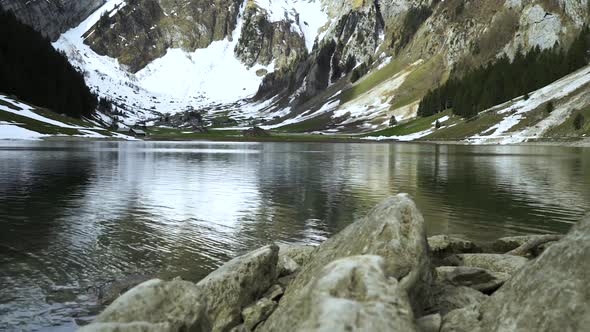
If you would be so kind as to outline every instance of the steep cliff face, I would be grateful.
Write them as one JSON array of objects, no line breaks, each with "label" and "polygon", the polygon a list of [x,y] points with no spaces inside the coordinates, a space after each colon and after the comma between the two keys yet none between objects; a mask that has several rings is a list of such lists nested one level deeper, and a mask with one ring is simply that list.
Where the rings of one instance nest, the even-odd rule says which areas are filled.
[{"label": "steep cliff face", "polygon": [[127,2],[110,14],[105,14],[88,34],[85,43],[99,54],[118,59],[120,63],[128,66],[130,71],[134,73],[140,70],[154,60],[163,56],[169,48],[179,48],[189,52],[199,48],[205,48],[213,42],[230,36],[236,26],[240,3],[239,0],[196,1],[182,3],[166,0],[134,0]]},{"label": "steep cliff face", "polygon": [[105,0],[32,0],[28,1],[16,0],[0,0],[0,7],[14,12],[17,17],[23,22],[32,26],[52,40],[57,40],[62,33],[77,25],[107,1]]},{"label": "steep cliff face", "polygon": [[253,1],[249,1],[245,10],[243,18],[244,23],[239,41],[235,49],[236,56],[248,66],[252,66],[256,64],[269,65],[273,63],[278,68],[282,68],[291,64],[299,59],[307,56],[307,52],[305,40],[305,36],[295,28],[300,26],[300,22],[282,20],[273,22],[270,18],[268,11],[260,7]]}]

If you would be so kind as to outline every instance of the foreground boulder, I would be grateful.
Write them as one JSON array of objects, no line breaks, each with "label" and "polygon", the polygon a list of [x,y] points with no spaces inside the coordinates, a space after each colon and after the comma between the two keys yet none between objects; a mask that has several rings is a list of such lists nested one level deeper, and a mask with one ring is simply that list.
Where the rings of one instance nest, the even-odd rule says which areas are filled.
[{"label": "foreground boulder", "polygon": [[[343,258],[335,261],[323,268],[307,287],[301,290],[304,305],[300,305],[289,312],[289,316],[284,316],[281,321],[289,321],[291,325],[283,327],[290,331],[406,331],[410,332],[415,331],[414,316],[406,293],[396,280],[388,277],[386,260],[382,256],[368,255]],[[276,331],[276,325],[270,325],[267,321],[262,330],[271,330]]]},{"label": "foreground boulder", "polygon": [[442,331],[585,331],[590,325],[590,288],[587,284],[590,280],[590,269],[588,265],[590,257],[590,214],[576,225],[564,239],[552,245],[536,259],[532,261],[523,268],[491,297],[479,306],[475,305],[452,312],[443,319]]},{"label": "foreground boulder", "polygon": [[278,245],[270,245],[236,258],[227,263],[196,284],[180,280],[171,281],[151,280],[134,288],[119,298],[112,304],[90,325],[82,331],[226,331],[242,323],[242,310],[253,303],[273,286],[277,280]]},{"label": "foreground boulder", "polygon": [[196,285],[190,282],[180,280],[166,281],[155,279],[143,283],[127,292],[116,300],[97,317],[92,324],[82,328],[82,332],[101,331],[183,331],[206,331],[211,328],[205,312],[206,308],[205,300]]},{"label": "foreground boulder", "polygon": [[[360,219],[318,247],[308,262],[290,283],[277,309],[260,328],[261,331],[295,331],[304,330],[312,322],[317,322],[317,316],[333,320],[340,317],[345,317],[352,312],[362,312],[367,322],[389,312],[388,303],[373,303],[370,310],[358,310],[358,298],[351,298],[351,303],[345,301],[352,296],[347,293],[347,286],[359,290],[363,287],[355,288],[355,275],[352,270],[348,272],[340,279],[334,271],[346,272],[344,266],[361,266],[371,271],[358,272],[371,274],[371,278],[384,278],[395,284],[394,293],[382,294],[389,299],[401,303],[409,301],[418,313],[422,308],[422,300],[426,298],[426,293],[431,280],[431,270],[425,233],[423,218],[410,198],[406,195],[399,195],[385,201],[372,210],[367,217]],[[364,255],[379,256],[384,259],[377,263],[373,257],[367,262],[361,262],[359,257],[350,262],[345,260],[336,265],[329,265],[334,261],[356,255]],[[335,309],[321,315],[308,308],[315,301],[317,309],[320,303],[327,305],[333,303],[349,303],[349,305],[339,305],[327,307],[321,310]],[[313,288],[321,286],[325,288],[334,287],[330,292],[324,291],[313,292]],[[328,286],[329,280],[339,283]],[[379,297],[374,297],[369,301],[378,301]],[[411,312],[412,308],[408,307],[403,310]],[[331,296],[321,299],[322,294]],[[333,270],[323,270],[329,266]],[[376,277],[381,272],[381,277]]]}]

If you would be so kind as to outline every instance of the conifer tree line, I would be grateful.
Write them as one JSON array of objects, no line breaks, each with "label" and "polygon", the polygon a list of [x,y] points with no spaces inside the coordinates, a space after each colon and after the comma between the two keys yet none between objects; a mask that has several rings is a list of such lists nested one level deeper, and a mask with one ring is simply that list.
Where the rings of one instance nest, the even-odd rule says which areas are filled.
[{"label": "conifer tree line", "polygon": [[54,49],[49,40],[31,27],[20,22],[12,12],[0,9],[0,93],[13,95],[26,102],[39,106],[45,107],[59,113],[75,117],[87,116],[93,113],[97,105],[97,99],[86,85],[82,74],[77,71],[68,61],[65,55]]},{"label": "conifer tree line", "polygon": [[505,55],[494,61],[475,69],[471,70],[461,77],[452,74],[450,79],[443,85],[427,93],[420,103],[418,115],[424,117],[452,108],[454,114],[467,118],[471,118],[480,112],[494,106],[508,101],[516,97],[524,95],[528,100],[528,94],[549,84],[587,65],[590,61],[590,29],[585,26],[567,51],[557,45],[551,49],[541,50],[538,46],[525,54],[519,50],[512,61]]}]

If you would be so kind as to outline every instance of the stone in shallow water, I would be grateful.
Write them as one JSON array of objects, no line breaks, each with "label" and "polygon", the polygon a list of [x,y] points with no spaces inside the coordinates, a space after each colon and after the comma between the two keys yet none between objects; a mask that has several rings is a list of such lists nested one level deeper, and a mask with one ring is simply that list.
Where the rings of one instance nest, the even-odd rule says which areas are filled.
[{"label": "stone in shallow water", "polygon": [[434,258],[438,259],[442,259],[452,254],[471,253],[481,252],[481,248],[471,241],[463,239],[460,235],[436,235],[428,238],[428,243],[431,250],[431,254]]},{"label": "stone in shallow water", "polygon": [[507,274],[512,275],[522,268],[529,260],[525,258],[516,256],[499,254],[459,254],[448,257],[445,261],[449,263],[449,265],[456,265],[474,267],[488,270],[494,272],[506,273]]},{"label": "stone in shallow water", "polygon": [[[324,302],[313,304],[320,310],[324,305],[339,304],[335,306],[326,307],[312,315],[319,315],[328,320],[347,316],[346,312],[363,312],[363,315],[381,315],[380,310],[392,310],[387,303],[373,303],[370,310],[364,311],[358,307],[356,298],[352,297],[351,303],[344,301],[345,296],[333,297],[341,288],[332,289],[331,297],[323,299],[321,293],[315,293],[311,290],[320,283],[326,287],[323,275],[328,273],[334,280],[336,273],[323,270],[332,263],[337,260],[356,255],[373,255],[383,258],[383,262],[379,263],[379,268],[364,267],[373,270],[382,270],[383,278],[397,284],[391,299],[397,299],[402,302],[408,299],[419,313],[422,309],[423,301],[427,296],[431,279],[431,271],[423,219],[412,200],[406,195],[398,195],[383,202],[371,211],[368,216],[357,221],[319,246],[314,252],[309,262],[305,264],[288,285],[286,292],[281,300],[277,309],[260,328],[263,331],[292,331],[301,330],[316,318],[311,316],[313,310],[307,308],[312,298]],[[357,275],[338,268],[350,278]],[[322,326],[340,323],[325,321]],[[331,315],[328,308],[339,308]],[[344,287],[346,282],[337,279]],[[412,308],[403,309],[411,313]]]}]

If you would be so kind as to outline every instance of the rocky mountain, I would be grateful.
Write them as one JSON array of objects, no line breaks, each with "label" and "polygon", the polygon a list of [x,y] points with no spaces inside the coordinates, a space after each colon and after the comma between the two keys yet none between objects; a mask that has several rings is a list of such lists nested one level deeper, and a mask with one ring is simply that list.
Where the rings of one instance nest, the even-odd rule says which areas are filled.
[{"label": "rocky mountain", "polygon": [[61,34],[72,27],[77,25],[106,2],[106,0],[31,0],[27,1],[15,0],[0,0],[0,7],[14,12],[21,21],[32,26],[52,40],[57,40]]},{"label": "rocky mountain", "polygon": [[[440,85],[448,79],[504,55],[513,58],[518,51],[525,53],[534,48],[568,47],[589,18],[590,5],[587,0],[228,0],[109,0],[83,22],[61,36],[54,46],[66,52],[72,63],[85,71],[88,84],[99,94],[113,100],[126,114],[128,122],[148,122],[162,118],[160,114],[199,110],[209,119],[228,117],[242,125],[262,124],[267,128],[280,128],[287,131],[368,132],[388,127],[393,116],[400,123],[415,118],[421,98],[431,89]],[[90,7],[103,1],[80,1],[77,9]],[[33,1],[27,12],[36,13],[40,5]],[[3,1],[3,6],[16,6],[17,2]]]}]

